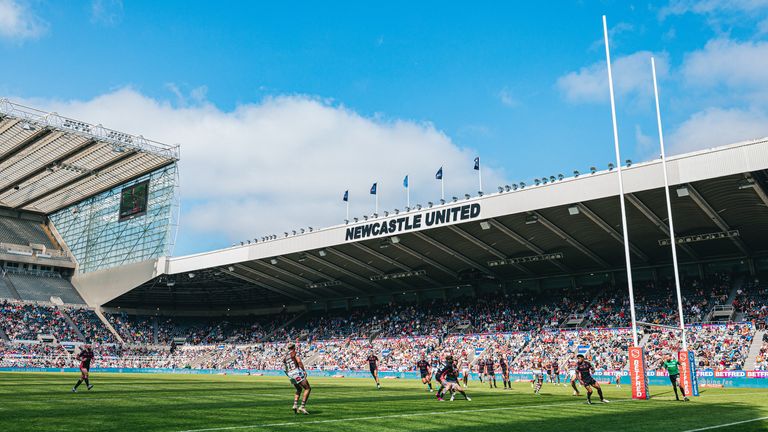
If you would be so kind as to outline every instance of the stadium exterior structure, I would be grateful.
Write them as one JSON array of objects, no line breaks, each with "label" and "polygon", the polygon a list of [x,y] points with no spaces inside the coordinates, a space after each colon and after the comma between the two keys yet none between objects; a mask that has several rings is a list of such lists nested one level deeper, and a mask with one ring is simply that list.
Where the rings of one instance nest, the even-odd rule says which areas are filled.
[{"label": "stadium exterior structure", "polygon": [[[472,289],[480,285],[510,286],[545,283],[556,279],[576,285],[609,279],[620,282],[625,276],[616,169],[553,177],[537,184],[501,186],[497,192],[379,214],[322,229],[311,228],[258,238],[249,244],[182,257],[164,257],[75,276],[73,282],[89,305],[139,312],[196,315],[271,313],[281,309],[296,310],[360,306],[386,302],[400,296],[417,299],[425,292],[445,294],[452,289]],[[682,271],[703,273],[703,265],[724,265],[750,274],[768,267],[768,137],[671,157],[667,159]],[[627,166],[624,175],[633,266],[653,278],[669,270],[671,261],[660,159]]]}]

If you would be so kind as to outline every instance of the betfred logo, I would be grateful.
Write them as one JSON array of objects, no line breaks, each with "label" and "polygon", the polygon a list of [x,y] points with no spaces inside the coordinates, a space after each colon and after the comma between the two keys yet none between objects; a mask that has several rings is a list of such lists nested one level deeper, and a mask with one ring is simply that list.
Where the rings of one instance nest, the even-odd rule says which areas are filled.
[{"label": "betfred logo", "polygon": [[630,368],[629,373],[631,379],[632,399],[648,399],[648,385],[646,377],[644,358],[642,348],[638,347],[629,347],[629,354],[630,360],[629,364]]}]

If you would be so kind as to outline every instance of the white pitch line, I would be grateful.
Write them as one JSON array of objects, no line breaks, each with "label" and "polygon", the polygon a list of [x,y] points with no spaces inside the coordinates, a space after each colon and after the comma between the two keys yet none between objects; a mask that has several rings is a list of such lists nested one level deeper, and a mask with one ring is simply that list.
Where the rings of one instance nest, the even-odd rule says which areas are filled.
[{"label": "white pitch line", "polygon": [[[523,410],[531,408],[537,409],[541,408],[574,405],[582,405],[586,402],[568,402],[566,403],[544,404],[537,404],[509,407],[483,408],[476,409],[450,410],[427,412],[408,413],[387,415],[349,418],[294,422],[288,422],[267,424],[249,425],[209,428],[185,430],[179,432],[206,432],[263,428],[312,424],[339,423],[345,422],[386,419],[391,418],[403,418],[423,416],[433,416],[452,415],[466,413],[491,412],[496,411]],[[622,399],[611,403],[626,402],[632,402],[632,399]]]},{"label": "white pitch line", "polygon": [[732,426],[749,423],[768,420],[768,417],[763,417],[747,420],[718,425],[695,429],[688,430],[683,432],[696,432],[717,429]]}]

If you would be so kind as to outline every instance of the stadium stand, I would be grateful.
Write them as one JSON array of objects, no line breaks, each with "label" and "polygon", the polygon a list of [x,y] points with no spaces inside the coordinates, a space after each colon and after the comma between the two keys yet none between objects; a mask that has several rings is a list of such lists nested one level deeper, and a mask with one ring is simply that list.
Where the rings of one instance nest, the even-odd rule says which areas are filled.
[{"label": "stadium stand", "polygon": [[8,272],[7,276],[20,296],[21,300],[30,301],[41,301],[46,302],[51,301],[52,296],[59,297],[64,303],[75,304],[83,304],[85,303],[70,282],[57,273],[45,272],[35,274]]},{"label": "stadium stand", "polygon": [[27,246],[31,244],[41,245],[51,249],[57,249],[46,232],[44,226],[40,222],[10,217],[0,216],[0,243],[8,243]]}]

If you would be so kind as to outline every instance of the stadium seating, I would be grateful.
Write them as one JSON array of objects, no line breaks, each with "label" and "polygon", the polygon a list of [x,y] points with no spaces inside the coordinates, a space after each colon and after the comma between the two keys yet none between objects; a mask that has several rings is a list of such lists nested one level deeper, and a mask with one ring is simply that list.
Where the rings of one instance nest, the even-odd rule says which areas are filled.
[{"label": "stadium seating", "polygon": [[39,222],[2,216],[0,216],[0,242],[29,246],[30,243],[43,245],[49,248],[55,248],[43,227]]},{"label": "stadium seating", "polygon": [[55,274],[47,276],[41,276],[29,274],[8,272],[7,276],[11,281],[19,294],[22,300],[29,301],[39,301],[48,302],[52,296],[60,297],[64,303],[75,304],[85,304],[83,300],[69,281]]}]

